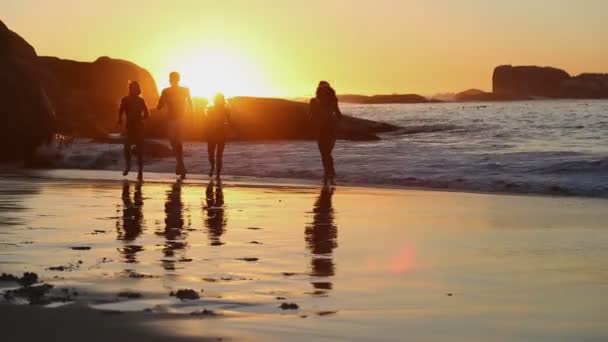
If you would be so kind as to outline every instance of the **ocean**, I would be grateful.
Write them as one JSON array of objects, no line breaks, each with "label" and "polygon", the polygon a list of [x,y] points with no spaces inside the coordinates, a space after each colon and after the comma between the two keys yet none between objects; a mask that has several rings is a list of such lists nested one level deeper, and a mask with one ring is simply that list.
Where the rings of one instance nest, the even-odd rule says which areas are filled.
[{"label": "ocean", "polygon": [[[343,113],[358,117],[386,122],[402,126],[402,130],[382,135],[382,140],[370,142],[338,141],[334,153],[339,183],[351,185],[400,186],[480,192],[496,192],[530,194],[568,195],[608,198],[608,100],[539,100],[518,102],[363,105],[341,104]],[[232,142],[226,147],[224,173],[231,176],[264,177],[321,180],[322,168],[316,143],[304,141],[274,142]],[[122,147],[118,145],[100,144],[78,139],[71,147],[61,152],[55,167],[66,168],[120,170],[122,166]],[[190,173],[206,174],[208,169],[205,143],[187,143],[186,148],[186,162]],[[146,171],[173,173],[175,167],[172,158],[147,161]]]}]

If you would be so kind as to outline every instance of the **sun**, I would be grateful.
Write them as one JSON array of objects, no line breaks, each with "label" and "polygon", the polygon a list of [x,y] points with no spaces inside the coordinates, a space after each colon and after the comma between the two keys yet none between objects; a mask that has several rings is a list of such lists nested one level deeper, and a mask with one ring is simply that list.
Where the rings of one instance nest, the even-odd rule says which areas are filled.
[{"label": "sun", "polygon": [[243,95],[252,96],[263,96],[268,94],[268,88],[265,83],[260,68],[253,60],[237,49],[220,46],[206,46],[182,51],[171,64],[171,69],[180,72],[183,86],[190,88],[192,96],[210,98],[218,92],[224,93],[228,97]]}]

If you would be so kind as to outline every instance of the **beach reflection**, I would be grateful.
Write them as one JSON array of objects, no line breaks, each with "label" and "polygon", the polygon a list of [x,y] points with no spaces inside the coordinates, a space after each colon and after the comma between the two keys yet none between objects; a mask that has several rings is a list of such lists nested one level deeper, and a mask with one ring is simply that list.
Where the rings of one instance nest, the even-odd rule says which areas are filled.
[{"label": "beach reflection", "polygon": [[126,263],[138,263],[137,254],[145,249],[140,245],[133,244],[142,233],[143,213],[143,205],[142,186],[141,182],[136,183],[132,198],[131,193],[131,183],[128,181],[124,181],[122,191],[122,217],[118,218],[116,226],[117,230],[117,239],[123,241],[125,246],[118,250]]},{"label": "beach reflection", "polygon": [[167,193],[167,197],[165,203],[165,229],[156,233],[165,237],[165,242],[163,250],[163,259],[161,260],[162,266],[165,270],[175,270],[176,257],[176,253],[185,249],[187,245],[186,239],[187,237],[184,229],[184,216],[183,218],[184,205],[182,199],[182,182],[175,182]]},{"label": "beach reflection", "polygon": [[206,217],[204,222],[207,232],[210,245],[215,246],[223,245],[220,237],[224,234],[227,223],[227,216],[225,215],[224,200],[224,195],[221,181],[214,183],[214,181],[210,181],[206,189],[205,203],[203,209],[206,213]]},{"label": "beach reflection", "polygon": [[[337,238],[337,227],[335,224],[335,212],[332,203],[332,199],[334,192],[334,188],[328,187],[324,187],[317,198],[312,211],[314,221],[305,228],[305,238],[308,248],[312,254],[310,275],[314,277],[325,278],[335,275],[335,266],[333,258],[333,250],[338,247]],[[316,290],[330,290],[333,286],[331,282],[327,280],[310,282]]]}]

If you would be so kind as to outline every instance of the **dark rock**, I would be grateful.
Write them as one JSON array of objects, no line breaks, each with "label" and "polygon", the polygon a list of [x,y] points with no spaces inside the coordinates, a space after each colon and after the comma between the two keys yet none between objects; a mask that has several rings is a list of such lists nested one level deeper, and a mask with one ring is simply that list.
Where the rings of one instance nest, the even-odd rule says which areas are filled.
[{"label": "dark rock", "polygon": [[2,273],[0,276],[0,281],[3,282],[18,282],[19,280],[19,278],[15,276],[10,274]]},{"label": "dark rock", "polygon": [[39,77],[49,95],[56,110],[58,127],[61,131],[83,136],[104,136],[108,132],[115,129],[117,109],[121,98],[127,94],[127,86],[129,81],[138,81],[142,88],[142,96],[150,106],[155,106],[158,98],[158,93],[154,79],[146,70],[130,62],[102,56],[93,62],[80,62],[50,57],[40,57],[37,64]]},{"label": "dark rock", "polygon": [[[245,97],[237,97],[230,100],[230,105],[232,110],[233,138],[240,140],[311,140],[315,138],[314,131],[308,115],[308,104],[304,103],[277,99]],[[356,118],[344,115],[338,126],[338,138],[344,140],[366,141],[379,139],[377,134],[396,130],[397,127],[389,124]]]},{"label": "dark rock", "polygon": [[54,131],[54,111],[46,91],[36,74],[35,65],[37,58],[35,50],[24,40],[14,32],[8,29],[4,23],[0,20],[0,101],[2,108],[0,115],[3,131],[0,137],[0,160],[26,160],[30,163],[37,147],[52,138]]},{"label": "dark rock", "polygon": [[190,289],[181,289],[176,292],[171,292],[170,295],[178,298],[181,300],[196,300],[200,298],[200,297],[199,293],[194,290]]},{"label": "dark rock", "polygon": [[325,316],[332,315],[337,313],[337,311],[321,311],[316,313],[318,314],[316,315],[321,316]]},{"label": "dark rock", "polygon": [[0,20],[0,46],[2,46],[2,49],[0,49],[0,58],[12,58],[31,59],[35,59],[37,56],[35,49],[26,41],[16,33],[12,31]]},{"label": "dark rock", "polygon": [[242,258],[237,259],[239,260],[249,262],[255,262],[259,261],[259,258],[255,257],[246,257]]},{"label": "dark rock", "polygon": [[9,301],[13,300],[16,298],[21,298],[25,299],[32,305],[44,305],[50,303],[51,300],[46,296],[51,290],[54,286],[47,284],[43,284],[41,285],[33,286],[29,286],[23,287],[18,289],[5,292],[4,298]]},{"label": "dark rock", "polygon": [[570,98],[580,98],[603,99],[608,98],[608,74],[595,74],[585,73],[578,76],[574,77],[562,82],[561,85],[563,96]]},{"label": "dark rock", "polygon": [[470,89],[465,91],[458,93],[454,96],[454,100],[460,102],[473,102],[492,101],[497,100],[493,93],[489,93],[478,89]]},{"label": "dark rock", "polygon": [[30,272],[27,272],[23,274],[23,275],[18,281],[19,284],[26,287],[30,286],[38,282],[39,280],[38,275],[34,273]]},{"label": "dark rock", "polygon": [[73,250],[84,251],[91,250],[91,247],[89,246],[72,246],[74,247],[69,247]]},{"label": "dark rock", "polygon": [[299,306],[297,304],[293,303],[282,303],[279,307],[280,309],[285,310],[295,310],[299,309]]},{"label": "dark rock", "polygon": [[217,315],[214,311],[205,309],[197,311],[195,311],[191,312],[190,315],[193,316],[217,316]]},{"label": "dark rock", "polygon": [[119,297],[131,299],[138,299],[143,297],[144,296],[140,293],[132,292],[129,291],[119,292],[118,297]]},{"label": "dark rock", "polygon": [[419,103],[427,103],[430,101],[428,99],[420,95],[414,94],[402,94],[380,95],[369,96],[361,95],[349,95],[338,95],[339,101],[347,103],[366,104],[381,104],[404,103],[408,104]]},{"label": "dark rock", "polygon": [[296,275],[296,273],[287,272],[283,272],[282,274],[287,277],[290,277]]},{"label": "dark rock", "polygon": [[561,87],[561,83],[571,78],[570,75],[563,70],[551,67],[525,66],[518,66],[505,65],[495,68],[493,76],[493,92],[500,96],[525,97],[544,97],[555,98],[564,96]]}]

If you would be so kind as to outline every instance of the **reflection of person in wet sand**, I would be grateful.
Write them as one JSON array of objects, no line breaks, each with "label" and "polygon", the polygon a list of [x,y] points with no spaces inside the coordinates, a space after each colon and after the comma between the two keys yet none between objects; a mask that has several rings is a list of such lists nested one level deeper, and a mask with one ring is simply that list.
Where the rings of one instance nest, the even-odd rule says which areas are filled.
[{"label": "reflection of person in wet sand", "polygon": [[135,187],[133,195],[133,199],[131,199],[131,191],[130,182],[126,181],[123,183],[122,196],[123,205],[122,210],[122,218],[117,221],[117,239],[125,242],[125,247],[120,249],[120,253],[123,257],[126,263],[137,263],[136,253],[143,251],[143,246],[131,244],[142,234],[143,210],[142,183],[138,182]]},{"label": "reflection of person in wet sand", "polygon": [[[333,250],[338,247],[337,240],[337,227],[334,222],[334,211],[332,203],[332,197],[335,189],[329,187],[323,187],[314,205],[313,212],[313,222],[305,228],[305,237],[308,248],[312,254],[311,267],[311,276],[316,277],[332,277],[335,273],[335,267],[332,256]],[[317,289],[324,290],[328,290],[332,288],[332,282],[312,282],[313,286]]]},{"label": "reflection of person in wet sand", "polygon": [[183,212],[183,204],[181,194],[181,182],[175,182],[167,193],[167,198],[165,204],[165,230],[156,234],[164,235],[166,241],[163,250],[164,257],[162,261],[163,267],[167,270],[175,270],[175,261],[174,259],[176,250],[183,250],[186,246],[185,238],[183,230],[184,225]]},{"label": "reflection of person in wet sand", "polygon": [[224,232],[227,222],[224,209],[224,196],[221,182],[214,183],[213,181],[210,181],[206,189],[206,202],[203,208],[207,215],[207,217],[204,222],[207,230],[210,245],[214,246],[218,246],[223,244],[220,239]]}]

